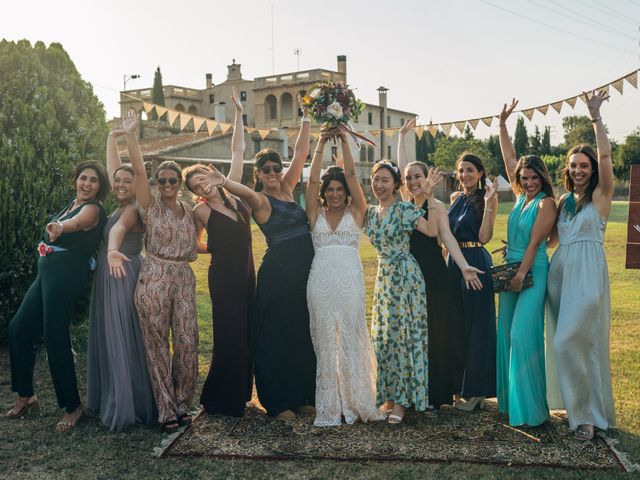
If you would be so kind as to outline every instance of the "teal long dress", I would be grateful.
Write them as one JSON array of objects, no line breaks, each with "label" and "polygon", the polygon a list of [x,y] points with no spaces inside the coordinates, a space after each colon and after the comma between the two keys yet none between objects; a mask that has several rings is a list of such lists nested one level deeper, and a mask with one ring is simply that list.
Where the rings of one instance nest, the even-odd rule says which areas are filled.
[{"label": "teal long dress", "polygon": [[424,211],[410,202],[395,202],[382,218],[378,220],[376,207],[368,207],[364,230],[378,253],[378,266],[373,301],[371,333],[378,364],[377,391],[378,404],[390,400],[405,407],[413,407],[419,412],[428,408],[428,333],[427,310],[424,279],[418,263],[410,252],[410,237]]},{"label": "teal long dress", "polygon": [[[499,412],[509,414],[509,424],[513,426],[527,425],[534,426],[544,423],[548,416],[548,407],[546,395],[545,359],[544,336],[544,313],[547,277],[549,262],[546,252],[546,241],[543,241],[537,251],[532,267],[534,286],[519,292],[500,292],[498,316],[497,357],[497,383]],[[525,206],[526,195],[520,195],[509,217],[507,229],[508,241],[506,261],[511,262],[521,261],[524,256],[538,212],[539,203],[547,194],[541,192]]]}]

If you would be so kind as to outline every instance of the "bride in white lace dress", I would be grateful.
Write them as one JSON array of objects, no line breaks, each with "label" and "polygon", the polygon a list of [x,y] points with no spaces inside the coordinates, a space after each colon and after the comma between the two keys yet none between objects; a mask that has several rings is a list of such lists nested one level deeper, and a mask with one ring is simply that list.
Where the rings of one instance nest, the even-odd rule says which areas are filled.
[{"label": "bride in white lace dress", "polygon": [[354,163],[346,136],[341,134],[345,168],[331,166],[320,179],[322,153],[328,137],[322,135],[314,153],[306,195],[306,209],[310,224],[315,252],[307,287],[307,296],[310,318],[310,331],[317,359],[316,390],[316,411],[315,426],[341,426],[342,416],[349,425],[359,419],[364,422],[385,419],[376,406],[376,361],[365,319],[365,294],[363,268],[359,255],[360,235],[366,209],[366,200],[355,173]]}]

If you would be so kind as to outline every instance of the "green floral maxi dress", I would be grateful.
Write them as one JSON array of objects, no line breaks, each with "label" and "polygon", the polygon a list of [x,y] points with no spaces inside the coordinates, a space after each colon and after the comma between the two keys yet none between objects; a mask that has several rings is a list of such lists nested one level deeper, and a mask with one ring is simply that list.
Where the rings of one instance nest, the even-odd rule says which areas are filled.
[{"label": "green floral maxi dress", "polygon": [[370,206],[367,211],[365,226],[365,231],[378,254],[378,268],[373,298],[372,321],[372,337],[378,363],[377,400],[379,404],[389,400],[406,407],[414,406],[417,411],[425,411],[428,405],[428,335],[427,310],[424,279],[418,264],[410,252],[410,237],[424,211],[410,202],[396,202],[379,221],[376,207]]}]

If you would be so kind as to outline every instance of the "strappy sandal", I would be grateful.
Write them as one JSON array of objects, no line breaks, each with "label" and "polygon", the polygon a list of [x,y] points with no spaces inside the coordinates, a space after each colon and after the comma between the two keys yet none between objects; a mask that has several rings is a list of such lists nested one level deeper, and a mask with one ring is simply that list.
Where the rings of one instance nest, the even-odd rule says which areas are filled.
[{"label": "strappy sandal", "polygon": [[22,404],[19,410],[16,413],[15,409],[17,405],[6,413],[6,417],[10,419],[14,419],[21,418],[25,416],[30,413],[35,415],[39,415],[40,411],[40,404],[38,399],[34,396],[32,401],[27,401],[21,402]]},{"label": "strappy sandal", "polygon": [[[390,414],[387,419],[387,422],[394,425],[399,424],[402,422],[405,414],[406,413],[404,407],[401,414],[393,413]],[[395,408],[400,405],[395,405],[393,410],[392,411],[392,412],[397,409]]]},{"label": "strappy sandal", "polygon": [[179,416],[178,416],[177,420],[180,426],[192,425],[192,417],[189,413],[185,413]]},{"label": "strappy sandal", "polygon": [[171,434],[171,433],[175,433],[180,427],[178,420],[169,420],[169,421],[162,423],[161,426],[163,432]]},{"label": "strappy sandal", "polygon": [[581,425],[575,430],[574,437],[575,439],[581,441],[588,441],[593,440],[595,432],[596,431],[592,425],[591,429],[580,428],[585,426]]},{"label": "strappy sandal", "polygon": [[72,420],[65,420],[64,417],[56,425],[56,431],[60,433],[65,433],[69,431],[75,427],[79,422],[83,416],[83,407],[79,406],[72,414],[73,415]]}]

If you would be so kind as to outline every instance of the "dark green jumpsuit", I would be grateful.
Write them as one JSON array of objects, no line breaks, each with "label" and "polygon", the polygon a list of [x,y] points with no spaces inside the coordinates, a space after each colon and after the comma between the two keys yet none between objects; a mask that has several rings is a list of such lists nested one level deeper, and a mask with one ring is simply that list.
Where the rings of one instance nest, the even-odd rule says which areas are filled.
[{"label": "dark green jumpsuit", "polygon": [[[106,214],[100,203],[94,200],[86,204],[96,204],[100,210],[98,224],[91,230],[63,234],[54,242],[50,242],[45,228],[44,239],[45,244],[67,249],[64,251],[53,252],[39,258],[37,277],[27,292],[19,309],[9,325],[9,334],[12,386],[12,390],[22,397],[29,397],[33,395],[33,373],[36,350],[35,345],[39,337],[44,337],[48,360],[59,406],[69,413],[73,412],[80,404],[69,331],[69,325],[74,315],[74,308],[78,299],[85,291],[89,276],[91,258],[95,253],[102,237],[102,232],[106,222]],[[52,221],[69,219],[78,214],[84,205],[68,212],[71,201],[62,211],[53,217]]]}]

